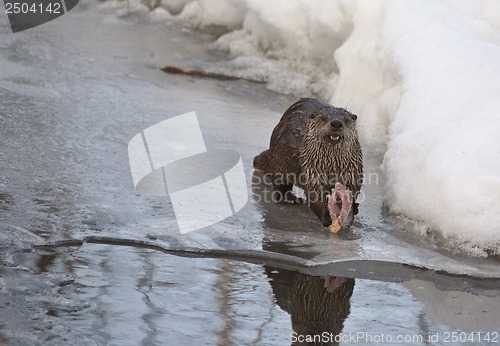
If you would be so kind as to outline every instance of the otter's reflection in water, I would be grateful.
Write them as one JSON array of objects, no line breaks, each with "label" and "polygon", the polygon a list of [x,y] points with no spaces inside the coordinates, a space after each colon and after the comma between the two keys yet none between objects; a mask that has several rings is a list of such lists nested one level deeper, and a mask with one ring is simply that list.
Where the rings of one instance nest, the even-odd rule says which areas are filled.
[{"label": "otter's reflection in water", "polygon": [[342,330],[346,319],[350,311],[350,299],[353,292],[355,280],[350,278],[336,277],[316,277],[282,269],[278,269],[265,266],[265,271],[270,280],[270,283],[278,305],[291,316],[292,326],[291,345],[337,345],[335,338]]},{"label": "otter's reflection in water", "polygon": [[[265,272],[268,277],[278,306],[290,314],[293,332],[290,339],[292,345],[338,345],[334,337],[342,332],[344,322],[350,311],[350,299],[353,293],[355,280],[351,278],[310,276],[305,274],[268,266],[264,266]],[[268,199],[270,188],[265,182],[261,175],[255,173],[252,180],[252,190],[263,216],[263,225],[266,232],[263,242],[263,250],[292,255],[307,259],[312,258],[318,254],[314,251],[308,250],[308,246],[293,247],[286,241],[295,237],[304,237],[311,229],[313,234],[317,233],[325,235],[325,230],[306,206],[290,206],[276,203]],[[287,217],[293,212],[294,218]]]}]

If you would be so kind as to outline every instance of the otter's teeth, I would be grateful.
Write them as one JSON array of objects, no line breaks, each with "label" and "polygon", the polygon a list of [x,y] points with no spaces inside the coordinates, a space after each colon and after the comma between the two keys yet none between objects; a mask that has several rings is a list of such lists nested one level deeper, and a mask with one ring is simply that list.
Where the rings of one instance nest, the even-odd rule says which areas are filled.
[{"label": "otter's teeth", "polygon": [[335,141],[339,140],[340,136],[341,135],[335,134],[331,135],[330,134],[330,139],[334,141]]}]

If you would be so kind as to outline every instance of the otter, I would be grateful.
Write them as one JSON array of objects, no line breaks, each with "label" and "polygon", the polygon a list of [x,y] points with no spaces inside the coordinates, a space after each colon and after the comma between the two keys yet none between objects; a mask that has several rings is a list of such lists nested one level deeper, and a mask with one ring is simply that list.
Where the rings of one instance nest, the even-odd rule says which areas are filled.
[{"label": "otter", "polygon": [[[362,153],[356,128],[357,116],[342,108],[335,107],[321,100],[309,98],[303,98],[289,107],[285,112],[277,125],[272,132],[269,149],[256,156],[253,163],[255,169],[270,175],[273,186],[273,198],[278,202],[299,203],[303,200],[293,195],[292,190],[294,185],[303,189],[309,206],[322,222],[323,226],[328,227],[332,222],[328,206],[328,197],[335,188],[335,184],[339,182],[352,192],[352,204],[349,208],[349,217],[341,224],[342,228],[349,227],[358,211],[358,204],[356,198],[361,188],[363,172]],[[339,198],[338,204],[343,198]]]}]

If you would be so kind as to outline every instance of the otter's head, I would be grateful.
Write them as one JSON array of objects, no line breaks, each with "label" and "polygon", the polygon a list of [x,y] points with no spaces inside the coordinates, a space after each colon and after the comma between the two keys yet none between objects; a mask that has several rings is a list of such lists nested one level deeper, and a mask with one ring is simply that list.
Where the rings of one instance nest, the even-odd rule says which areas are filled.
[{"label": "otter's head", "polygon": [[332,145],[336,145],[347,140],[349,141],[357,137],[355,128],[357,116],[344,109],[331,106],[331,107],[320,108],[310,114],[310,118],[308,126],[308,135],[312,135],[318,139],[321,139]]}]

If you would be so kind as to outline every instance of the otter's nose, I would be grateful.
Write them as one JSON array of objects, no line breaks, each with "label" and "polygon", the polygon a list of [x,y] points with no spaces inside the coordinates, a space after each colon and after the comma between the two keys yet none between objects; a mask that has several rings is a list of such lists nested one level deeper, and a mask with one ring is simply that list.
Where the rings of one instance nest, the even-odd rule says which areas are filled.
[{"label": "otter's nose", "polygon": [[331,123],[332,128],[338,129],[342,128],[343,124],[341,121],[337,120],[333,120]]}]

